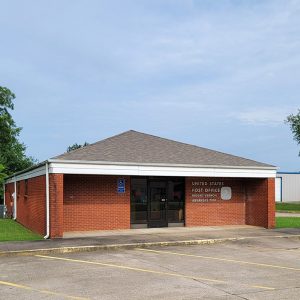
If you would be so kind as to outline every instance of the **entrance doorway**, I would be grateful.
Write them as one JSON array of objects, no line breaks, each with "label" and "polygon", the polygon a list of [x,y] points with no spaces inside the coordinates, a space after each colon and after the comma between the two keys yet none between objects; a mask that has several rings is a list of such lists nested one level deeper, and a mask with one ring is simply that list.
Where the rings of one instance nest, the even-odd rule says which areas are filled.
[{"label": "entrance doorway", "polygon": [[156,181],[150,181],[149,184],[149,196],[148,194],[149,204],[148,227],[165,227],[168,225],[167,218],[167,212],[166,214],[167,209],[166,204],[167,206],[167,183],[163,181],[158,182]]},{"label": "entrance doorway", "polygon": [[185,178],[169,177],[131,177],[131,223],[133,228],[156,227],[179,226],[184,226]]}]

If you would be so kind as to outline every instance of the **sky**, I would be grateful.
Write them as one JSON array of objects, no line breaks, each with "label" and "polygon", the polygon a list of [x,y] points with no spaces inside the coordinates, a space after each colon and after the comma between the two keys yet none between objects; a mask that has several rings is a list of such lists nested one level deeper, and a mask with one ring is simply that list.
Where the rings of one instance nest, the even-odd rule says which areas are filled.
[{"label": "sky", "polygon": [[300,107],[300,1],[288,0],[218,0],[158,0],[82,1],[74,0],[30,1],[0,0],[0,85],[8,87],[16,94],[13,116],[18,126],[24,127],[19,139],[27,145],[27,153],[41,161],[65,152],[67,147],[74,143],[95,142],[131,129],[212,149],[276,165],[283,171],[300,171],[299,145],[294,141],[288,125],[283,122],[289,114],[296,113]]}]

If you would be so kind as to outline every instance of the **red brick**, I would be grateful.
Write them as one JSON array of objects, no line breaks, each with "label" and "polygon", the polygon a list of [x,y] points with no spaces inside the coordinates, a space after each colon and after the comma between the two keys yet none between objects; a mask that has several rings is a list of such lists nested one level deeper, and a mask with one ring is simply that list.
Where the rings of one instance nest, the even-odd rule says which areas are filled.
[{"label": "red brick", "polygon": [[[45,180],[45,176],[40,176],[28,179],[28,192],[26,197],[25,192],[25,180],[17,182],[17,221],[34,232],[44,235],[46,230],[46,206],[45,197],[46,199],[45,188],[46,184]],[[13,203],[14,183],[6,184],[6,190],[5,199],[8,210],[9,215],[12,215],[12,208],[11,203]]]},{"label": "red brick", "polygon": [[[226,178],[186,178],[186,194],[185,217],[185,222],[186,226],[205,226],[228,225],[240,225],[245,224],[270,228],[274,228],[275,224],[275,181],[273,178],[269,179],[244,179],[234,178],[230,179]],[[232,200],[221,200],[219,196],[214,202],[200,203],[196,203],[192,202],[192,181],[212,182],[219,181],[224,182],[224,186],[228,186],[232,188]]]},{"label": "red brick", "polygon": [[64,187],[64,175],[62,174],[49,174],[49,190],[50,212],[50,236],[51,238],[58,237],[62,237],[63,235],[63,199],[64,195],[63,191]]},{"label": "red brick", "polygon": [[13,196],[12,196],[14,192],[14,183],[10,183],[5,185],[5,203],[7,210],[7,215],[8,217],[12,217],[13,215]]},{"label": "red brick", "polygon": [[246,212],[246,224],[250,225],[261,226],[267,228],[275,228],[275,178],[270,178],[268,179],[257,179],[249,180],[246,192],[247,193]]},{"label": "red brick", "polygon": [[[186,226],[206,226],[229,225],[240,225],[245,224],[245,206],[244,185],[243,180],[236,179],[216,178],[204,178],[186,178],[186,194],[185,217],[185,222]],[[232,188],[232,200],[221,200],[220,196],[213,202],[197,203],[199,202],[192,202],[192,181],[198,181],[210,183],[211,182],[224,182],[224,186],[228,186]],[[220,193],[216,194],[220,195]]]},{"label": "red brick", "polygon": [[[98,230],[125,229],[130,229],[130,176],[111,176],[89,175],[65,175],[64,188],[63,227],[65,231]],[[117,178],[125,178],[126,186],[125,193],[123,194],[117,192]]]},{"label": "red brick", "polygon": [[[130,229],[130,176],[77,175],[49,174],[50,207],[50,238],[63,237],[63,232],[74,231],[125,229]],[[245,224],[273,228],[275,224],[275,178],[267,179],[215,178],[198,178],[186,178],[185,222],[185,226],[241,225]],[[33,231],[42,234],[46,234],[46,196],[45,175],[28,179],[28,197],[25,197],[25,181],[20,181],[18,185],[17,212],[17,221]],[[192,202],[192,181],[205,181],[209,183],[219,181],[224,182],[224,186],[230,186],[232,190],[232,200],[221,200],[219,195],[215,202],[199,203]],[[12,195],[14,191],[14,183],[6,184],[5,202],[8,209],[8,215],[12,214]],[[120,176],[126,180],[126,192],[122,194],[117,192],[117,180]]]}]

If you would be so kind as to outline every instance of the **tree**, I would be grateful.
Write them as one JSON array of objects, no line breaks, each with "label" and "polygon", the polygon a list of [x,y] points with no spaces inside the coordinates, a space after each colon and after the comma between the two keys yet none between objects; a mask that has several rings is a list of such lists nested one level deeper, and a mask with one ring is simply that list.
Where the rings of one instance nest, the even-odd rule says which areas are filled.
[{"label": "tree", "polygon": [[75,143],[67,148],[67,152],[70,152],[74,150],[79,149],[88,145],[90,144],[86,142],[85,143],[81,145],[82,144],[79,144]]},{"label": "tree", "polygon": [[1,163],[0,166],[0,185],[3,186],[4,180],[5,177],[7,176],[5,172],[5,168]]},{"label": "tree", "polygon": [[[6,175],[10,175],[18,171],[20,171],[33,165],[37,161],[31,157],[27,157],[25,153],[26,146],[18,140],[19,135],[22,129],[21,127],[17,127],[15,122],[12,117],[10,111],[14,109],[14,105],[13,101],[15,98],[15,94],[11,92],[8,88],[0,86],[0,163],[5,170]],[[2,190],[3,186],[1,183],[0,188],[0,198],[2,198],[3,191]]]},{"label": "tree", "polygon": [[[292,114],[287,117],[286,122],[287,123],[289,124],[294,137],[294,139],[300,146],[300,109],[298,109],[298,113],[294,115]],[[300,153],[299,151],[299,155],[300,157]]]}]

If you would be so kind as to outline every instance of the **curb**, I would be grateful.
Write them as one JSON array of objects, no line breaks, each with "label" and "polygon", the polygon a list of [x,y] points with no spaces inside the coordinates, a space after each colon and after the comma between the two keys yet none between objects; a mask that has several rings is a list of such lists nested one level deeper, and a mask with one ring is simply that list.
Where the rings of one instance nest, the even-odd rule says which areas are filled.
[{"label": "curb", "polygon": [[228,241],[234,241],[243,239],[245,238],[233,238],[211,239],[192,240],[176,241],[154,242],[133,243],[127,244],[120,244],[100,245],[78,246],[72,246],[52,248],[40,249],[21,250],[5,251],[0,252],[0,256],[12,256],[21,255],[25,256],[32,255],[59,254],[68,253],[84,252],[88,252],[102,250],[114,250],[123,249],[146,248],[156,246],[162,246],[160,247],[168,246],[199,245],[220,243]]},{"label": "curb", "polygon": [[153,242],[144,242],[138,243],[120,244],[98,245],[76,246],[71,246],[51,248],[39,249],[16,250],[4,251],[0,251],[0,256],[23,256],[36,255],[57,254],[87,252],[106,250],[130,249],[141,248],[146,248],[155,246],[159,246],[163,247],[168,246],[172,246],[205,245],[210,244],[223,243],[229,241],[235,241],[256,239],[267,238],[300,238],[300,234],[287,234],[285,235],[277,235],[255,236],[251,236],[228,238],[211,239],[191,240],[175,241]]}]

